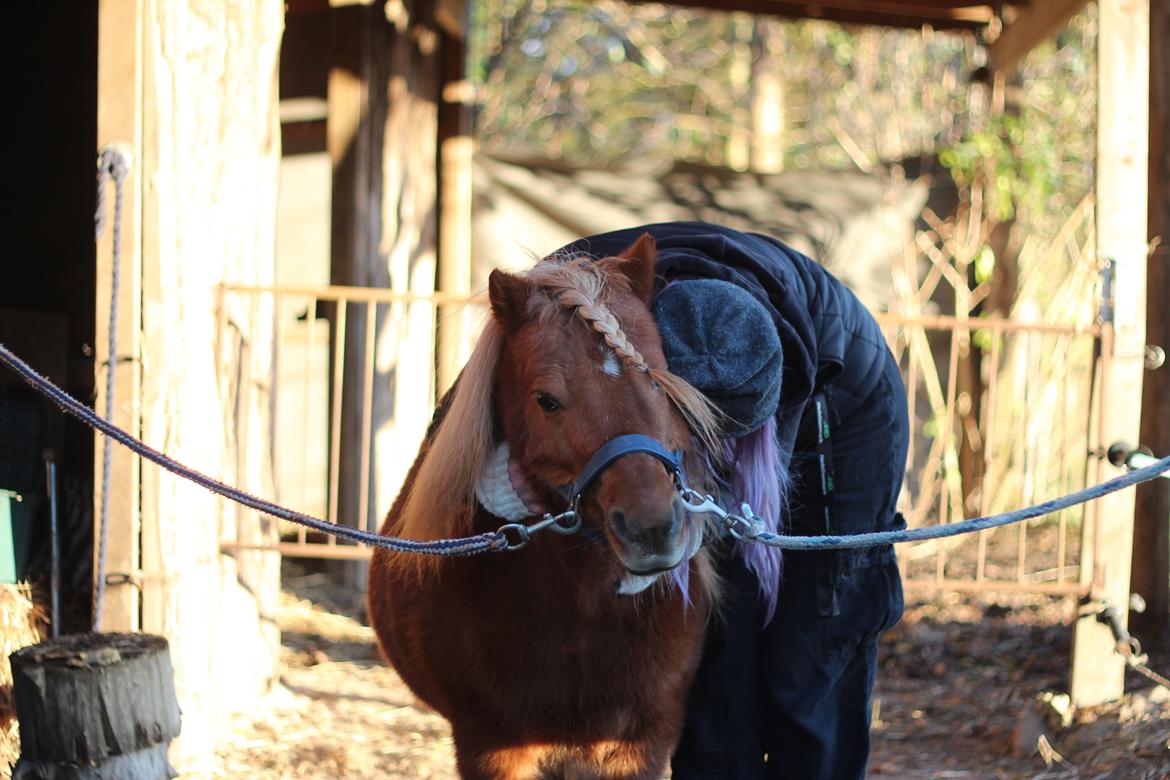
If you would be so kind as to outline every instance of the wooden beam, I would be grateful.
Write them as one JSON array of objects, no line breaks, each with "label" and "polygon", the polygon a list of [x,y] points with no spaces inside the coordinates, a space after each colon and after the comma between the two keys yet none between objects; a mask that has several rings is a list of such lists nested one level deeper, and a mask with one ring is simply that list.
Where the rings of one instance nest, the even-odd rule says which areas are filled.
[{"label": "wooden beam", "polygon": [[[141,308],[140,299],[142,246],[141,237],[142,182],[141,167],[143,108],[143,0],[102,0],[98,13],[98,148],[111,143],[124,144],[133,158],[124,190],[120,277],[117,319],[117,355],[108,355],[107,346],[111,294],[113,186],[109,184],[107,228],[97,250],[95,356],[97,394],[95,408],[104,414],[106,371],[114,371],[114,424],[134,434],[140,431]],[[136,572],[140,564],[139,460],[124,447],[114,446],[109,479],[109,515],[106,576]],[[118,578],[105,591],[102,631],[139,631],[139,592],[127,578]],[[94,549],[96,578],[99,547],[103,437],[97,436],[95,442],[94,489]]]},{"label": "wooden beam", "polygon": [[1002,32],[989,48],[991,69],[998,71],[1011,71],[1035,47],[1064,28],[1070,19],[1086,5],[1089,0],[1032,0],[1032,2],[1010,15]]},{"label": "wooden beam", "polygon": [[[1150,41],[1150,151],[1149,155],[1148,234],[1154,247],[1147,264],[1146,342],[1170,352],[1170,132],[1170,4],[1164,2],[1157,5],[1151,20]],[[1131,589],[1145,598],[1147,608],[1143,614],[1131,616],[1135,632],[1142,637],[1154,636],[1164,628],[1170,618],[1170,504],[1170,480],[1155,480],[1137,488],[1133,565]],[[1170,454],[1170,362],[1146,372],[1142,397],[1142,417],[1140,443],[1159,456]]]},{"label": "wooden beam", "polygon": [[[1119,441],[1136,442],[1139,432],[1145,334],[1148,149],[1149,0],[1099,0],[1096,208],[1097,254],[1115,263],[1113,335],[1106,334],[1100,382],[1100,446]],[[1090,581],[1093,601],[1116,609],[1125,621],[1128,613],[1135,494],[1132,490],[1116,492],[1096,502],[1094,520],[1082,551],[1082,576]],[[1070,692],[1075,705],[1086,706],[1117,699],[1123,691],[1124,664],[1109,629],[1095,619],[1094,608],[1081,614],[1075,626]]]},{"label": "wooden beam", "polygon": [[452,37],[461,40],[466,40],[466,33],[468,9],[466,0],[435,0],[434,11],[435,21],[442,30]]},{"label": "wooden beam", "polygon": [[[930,26],[940,30],[981,29],[995,17],[991,5],[963,0],[944,0],[938,3],[905,1],[893,2],[854,0],[828,0],[814,3],[779,0],[675,0],[667,0],[667,4],[729,12],[744,12],[777,16],[796,19],[820,19],[849,24],[863,24],[915,29]],[[636,0],[641,3],[653,0]]]}]

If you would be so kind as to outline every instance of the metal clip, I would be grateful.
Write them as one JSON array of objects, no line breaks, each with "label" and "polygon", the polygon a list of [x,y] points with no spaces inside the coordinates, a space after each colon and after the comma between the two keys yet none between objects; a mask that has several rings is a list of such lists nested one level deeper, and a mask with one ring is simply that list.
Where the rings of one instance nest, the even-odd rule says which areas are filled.
[{"label": "metal clip", "polygon": [[[520,549],[527,545],[530,540],[530,534],[528,526],[520,523],[510,523],[500,526],[496,532],[505,537],[505,543],[504,549],[509,551]],[[514,542],[508,540],[507,535],[509,531],[513,532],[517,535],[518,540]]]},{"label": "metal clip", "polygon": [[755,514],[748,503],[744,502],[740,508],[742,515],[728,514],[725,520],[728,532],[735,538],[742,541],[752,541],[758,537],[760,520]]},{"label": "metal clip", "polygon": [[728,512],[718,505],[712,496],[702,494],[690,488],[680,491],[688,512],[714,514],[721,520],[728,533],[737,540],[750,541],[758,538],[760,521],[747,502],[743,502],[740,507],[741,515]]},{"label": "metal clip", "polygon": [[717,503],[712,496],[703,494],[691,488],[684,488],[678,491],[685,504],[686,510],[693,513],[706,514],[715,514],[722,520],[727,521],[728,513]]},{"label": "metal clip", "polygon": [[[497,532],[505,537],[505,550],[517,550],[527,545],[531,540],[531,534],[547,529],[561,535],[571,535],[580,531],[582,523],[581,518],[574,509],[570,509],[560,514],[554,515],[547,513],[538,521],[530,525],[519,523],[508,523],[498,527]],[[507,536],[510,531],[517,536],[516,541],[509,541]],[[563,523],[569,521],[567,525]]]}]

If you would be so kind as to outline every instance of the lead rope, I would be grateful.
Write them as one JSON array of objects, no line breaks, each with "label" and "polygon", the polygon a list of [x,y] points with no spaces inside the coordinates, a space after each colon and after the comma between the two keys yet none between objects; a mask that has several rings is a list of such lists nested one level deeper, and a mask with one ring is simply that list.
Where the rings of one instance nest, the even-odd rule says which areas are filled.
[{"label": "lead rope", "polygon": [[[114,378],[117,362],[117,317],[119,294],[123,205],[123,186],[130,169],[130,162],[127,155],[117,147],[105,145],[100,152],[98,161],[95,218],[95,241],[100,240],[104,231],[106,214],[106,182],[112,180],[115,187],[114,213],[112,228],[112,253],[111,286],[106,363],[105,420],[112,422],[114,414]],[[92,613],[92,629],[99,632],[102,623],[106,580],[106,561],[108,538],[108,522],[112,451],[112,440],[105,436],[103,443],[101,501],[99,520],[99,541]]]},{"label": "lead rope", "polygon": [[[426,542],[382,536],[335,524],[290,510],[227,485],[170,458],[94,413],[90,408],[47,380],[0,342],[0,364],[5,364],[61,409],[127,447],[145,459],[179,476],[243,505],[279,519],[284,519],[345,539],[402,552],[445,556],[470,555],[486,552],[519,549],[533,532],[560,526],[565,533],[575,520],[572,512],[546,516],[532,525],[516,529],[509,524],[495,531],[467,537]],[[733,537],[786,549],[847,549],[948,537],[1023,521],[1079,504],[1170,473],[1170,455],[1097,485],[1032,506],[1001,514],[940,525],[863,534],[789,537],[767,531],[748,505],[741,505],[741,515],[724,510],[714,499],[691,488],[678,488],[687,511],[715,514]],[[506,536],[505,531],[514,531],[513,539]]]}]

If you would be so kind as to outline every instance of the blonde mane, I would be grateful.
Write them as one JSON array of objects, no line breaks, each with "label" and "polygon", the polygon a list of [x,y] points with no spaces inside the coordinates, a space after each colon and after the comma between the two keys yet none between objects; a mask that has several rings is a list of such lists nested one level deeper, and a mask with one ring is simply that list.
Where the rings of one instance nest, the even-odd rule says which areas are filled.
[{"label": "blonde mane", "polygon": [[[495,319],[490,317],[463,372],[448,410],[430,442],[423,446],[422,458],[393,531],[402,537],[427,540],[470,535],[476,506],[475,487],[486,460],[497,443],[493,423],[494,384],[499,365],[503,335]],[[528,314],[546,321],[562,310],[572,311],[632,368],[646,373],[660,385],[708,452],[717,454],[721,415],[705,396],[681,378],[664,369],[650,367],[630,341],[607,305],[614,295],[631,293],[628,278],[616,269],[625,260],[610,258],[599,261],[584,256],[554,256],[541,261],[523,275],[534,290],[528,302]]]}]

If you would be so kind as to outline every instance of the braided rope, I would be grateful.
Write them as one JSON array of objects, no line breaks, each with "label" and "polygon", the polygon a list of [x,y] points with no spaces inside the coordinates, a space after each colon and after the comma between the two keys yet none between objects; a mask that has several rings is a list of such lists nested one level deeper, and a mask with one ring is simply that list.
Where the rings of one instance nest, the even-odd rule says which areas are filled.
[{"label": "braided rope", "polygon": [[[224,484],[173,460],[100,417],[85,405],[40,375],[1,343],[0,362],[9,366],[37,391],[54,402],[64,411],[129,448],[144,458],[177,475],[252,509],[329,534],[357,542],[402,552],[444,556],[460,556],[510,549],[507,537],[499,531],[463,538],[427,542],[381,536],[338,525],[293,511]],[[737,529],[746,539],[787,549],[832,549],[853,548],[952,536],[1030,519],[1094,499],[1170,472],[1170,457],[1165,457],[1147,466],[1128,472],[1101,484],[1033,506],[998,515],[943,525],[905,530],[842,536],[784,536],[759,531],[749,522],[745,533],[737,522]]]},{"label": "braided rope", "polygon": [[293,511],[225,484],[178,462],[147,445],[95,413],[85,405],[44,378],[6,347],[0,343],[0,362],[5,363],[38,391],[58,405],[61,409],[164,469],[238,503],[273,517],[290,521],[324,533],[357,542],[394,551],[447,557],[469,555],[505,549],[508,543],[507,537],[497,531],[464,538],[437,540],[428,542],[382,536],[335,524]]},{"label": "braided rope", "polygon": [[990,516],[974,518],[953,523],[898,530],[842,535],[802,536],[787,536],[762,530],[762,524],[759,520],[737,516],[729,526],[734,528],[733,533],[742,539],[788,550],[852,549],[887,544],[912,542],[949,537],[994,528],[1044,516],[1092,500],[1170,472],[1170,455],[1139,469],[1133,470],[1102,483],[1028,507]]}]

